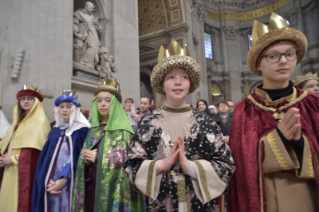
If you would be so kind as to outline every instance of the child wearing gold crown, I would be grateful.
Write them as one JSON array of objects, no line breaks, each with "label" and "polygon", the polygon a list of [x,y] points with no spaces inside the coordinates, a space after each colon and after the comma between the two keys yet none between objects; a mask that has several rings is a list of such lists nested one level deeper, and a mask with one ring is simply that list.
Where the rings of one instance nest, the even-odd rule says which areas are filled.
[{"label": "child wearing gold crown", "polygon": [[303,33],[288,26],[283,18],[273,12],[268,27],[258,21],[254,21],[252,46],[247,57],[247,63],[252,72],[263,77],[263,83],[256,87],[250,95],[236,105],[234,113],[230,136],[230,145],[237,168],[234,179],[231,183],[228,201],[228,212],[288,212],[298,212],[302,211],[313,212],[319,211],[318,205],[319,201],[319,174],[318,165],[319,143],[319,133],[318,129],[319,123],[319,97],[295,87],[289,78],[295,70],[297,64],[301,61],[307,50],[307,39]]},{"label": "child wearing gold crown", "polygon": [[[2,212],[15,211],[19,211],[27,212],[31,211],[31,198],[34,176],[37,163],[40,153],[50,130],[50,126],[41,104],[43,97],[39,92],[39,90],[31,85],[30,86],[24,85],[23,89],[18,92],[16,96],[18,100],[13,109],[13,123],[10,127],[0,143],[0,210]],[[1,170],[3,170],[3,177],[1,171]]]},{"label": "child wearing gold crown", "polygon": [[144,211],[144,199],[142,193],[135,192],[125,175],[124,164],[129,148],[129,141],[133,132],[132,127],[120,103],[122,99],[120,92],[119,85],[115,82],[105,81],[103,79],[100,85],[95,92],[91,110],[92,118],[91,127],[86,138],[78,163],[77,171],[74,190],[72,212],[105,212],[128,211],[137,212]]},{"label": "child wearing gold crown", "polygon": [[74,91],[67,91],[63,90],[60,95],[55,101],[56,110],[55,111],[55,125],[49,134],[46,142],[42,150],[37,166],[32,197],[32,212],[55,211],[71,211],[73,189],[78,158],[79,158],[83,144],[87,134],[90,124],[81,112],[80,109],[81,105]]},{"label": "child wearing gold crown", "polygon": [[317,74],[308,73],[307,75],[303,76],[299,76],[297,77],[295,83],[294,81],[294,85],[298,86],[301,89],[308,92],[313,93],[317,95],[319,95],[319,78]]},{"label": "child wearing gold crown", "polygon": [[151,77],[152,87],[158,92],[166,95],[166,103],[149,115],[140,120],[137,131],[131,139],[131,147],[126,164],[126,171],[127,175],[136,188],[148,196],[147,211],[165,212],[170,211],[174,212],[189,211],[219,211],[218,202],[216,198],[226,191],[235,169],[229,146],[222,139],[221,130],[211,118],[186,103],[187,95],[191,93],[199,86],[200,78],[200,67],[194,59],[190,57],[187,48],[182,49],[176,41],[172,40],[167,51],[162,46],[160,50],[159,63],[154,67]]}]

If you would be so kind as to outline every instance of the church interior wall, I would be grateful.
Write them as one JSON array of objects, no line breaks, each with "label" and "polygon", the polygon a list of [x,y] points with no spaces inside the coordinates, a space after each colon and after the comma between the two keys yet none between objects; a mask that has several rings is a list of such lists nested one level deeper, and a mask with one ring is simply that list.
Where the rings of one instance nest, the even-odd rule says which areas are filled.
[{"label": "church interior wall", "polygon": [[[69,1],[22,1],[14,0],[1,2],[0,12],[1,16],[0,20],[0,39],[1,63],[8,63],[6,67],[2,66],[0,71],[1,75],[1,86],[0,91],[1,95],[0,104],[2,104],[3,110],[9,121],[12,122],[12,108],[16,101],[16,93],[21,89],[23,84],[32,84],[44,92],[57,97],[60,89],[70,87],[71,82],[72,68],[72,15],[73,3]],[[13,79],[11,76],[13,64],[18,49],[25,50],[24,60],[21,67],[21,71],[17,78]],[[54,99],[45,98],[43,102],[44,107],[47,114],[51,115]]]}]

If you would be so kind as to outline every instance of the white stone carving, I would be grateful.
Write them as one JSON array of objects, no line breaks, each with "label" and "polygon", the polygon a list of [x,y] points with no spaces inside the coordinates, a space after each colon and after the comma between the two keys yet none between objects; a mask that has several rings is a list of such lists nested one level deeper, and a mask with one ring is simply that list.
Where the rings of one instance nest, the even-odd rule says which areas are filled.
[{"label": "white stone carving", "polygon": [[94,70],[96,65],[99,63],[99,57],[98,53],[100,46],[100,41],[98,35],[101,31],[101,27],[93,13],[94,9],[94,5],[90,2],[86,2],[84,9],[79,9],[74,12],[73,20],[74,40],[74,61],[89,68],[90,69]]}]

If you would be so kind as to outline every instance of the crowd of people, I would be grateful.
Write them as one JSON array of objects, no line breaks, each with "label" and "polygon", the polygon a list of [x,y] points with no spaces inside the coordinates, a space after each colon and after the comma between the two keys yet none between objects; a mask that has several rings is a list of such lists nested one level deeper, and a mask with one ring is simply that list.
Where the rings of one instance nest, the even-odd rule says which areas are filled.
[{"label": "crowd of people", "polygon": [[265,28],[263,24],[255,21],[253,30],[258,31],[257,36],[253,36],[252,46],[247,57],[247,63],[251,71],[263,77],[263,83],[256,86],[251,95],[236,104],[223,100],[214,105],[209,105],[205,99],[199,99],[194,107],[186,102],[187,96],[196,90],[200,84],[201,68],[174,39],[166,50],[161,46],[158,63],[154,68],[151,77],[151,85],[155,91],[165,95],[166,99],[158,108],[154,109],[154,102],[148,97],[141,98],[137,109],[132,98],[127,98],[122,106],[122,97],[117,82],[102,81],[95,91],[89,118],[88,111],[81,111],[81,105],[74,91],[64,89],[55,101],[54,115],[55,121],[50,124],[44,112],[42,105],[43,97],[37,88],[26,84],[16,95],[17,101],[13,109],[13,122],[10,127],[0,107],[0,212],[15,211],[71,211],[75,212],[102,211],[164,211],[206,211],[215,212],[222,211],[233,212],[261,211],[294,212],[304,211],[311,212],[319,211],[319,170],[318,166],[319,146],[319,77],[315,74],[300,76],[293,82],[289,80],[295,69],[306,53],[307,49],[307,40],[302,32],[284,25],[285,21],[273,12],[269,24],[273,27],[262,33],[258,27]]}]

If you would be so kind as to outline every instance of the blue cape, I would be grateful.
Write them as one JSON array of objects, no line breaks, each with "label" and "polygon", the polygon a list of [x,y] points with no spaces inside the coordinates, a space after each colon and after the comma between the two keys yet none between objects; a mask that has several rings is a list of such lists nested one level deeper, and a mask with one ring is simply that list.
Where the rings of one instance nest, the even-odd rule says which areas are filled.
[{"label": "blue cape", "polygon": [[[53,128],[48,135],[48,139],[43,148],[40,155],[38,162],[34,180],[34,184],[32,196],[32,212],[41,212],[45,211],[45,193],[47,189],[46,186],[45,180],[50,168],[51,161],[58,157],[53,157],[56,149],[61,137],[61,131],[65,131],[58,128]],[[70,154],[72,158],[71,158],[73,166],[73,175],[70,177],[72,178],[70,182],[74,182],[76,170],[76,168],[83,144],[87,135],[89,128],[81,128],[81,129],[74,131],[71,136],[72,144],[72,150],[73,154]],[[58,152],[55,153],[58,154]]]}]

